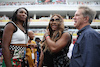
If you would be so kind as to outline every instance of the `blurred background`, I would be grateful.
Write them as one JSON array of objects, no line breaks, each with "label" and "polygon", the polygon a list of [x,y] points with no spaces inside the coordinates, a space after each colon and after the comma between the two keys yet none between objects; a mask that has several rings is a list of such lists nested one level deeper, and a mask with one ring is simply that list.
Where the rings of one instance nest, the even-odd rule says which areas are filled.
[{"label": "blurred background", "polygon": [[[83,5],[88,6],[93,9],[97,11],[97,14],[91,25],[91,27],[100,33],[100,0],[0,0],[0,38],[3,38],[2,37],[2,32],[6,23],[10,21],[12,17],[13,12],[18,8],[20,7],[24,7],[28,9],[30,18],[29,25],[29,30],[32,30],[34,32],[35,36],[36,37],[34,38],[39,37],[41,40],[45,32],[45,30],[49,22],[50,18],[53,14],[59,14],[64,18],[65,30],[65,31],[69,31],[73,36],[73,40],[72,41],[74,45],[77,36],[77,32],[78,30],[74,28],[74,26],[73,17],[75,12],[80,5]],[[0,58],[0,63],[2,65],[1,63],[2,61]],[[0,56],[2,55],[1,51],[0,53]],[[1,39],[0,39],[0,43],[1,43]],[[0,57],[1,59],[3,57]]]}]

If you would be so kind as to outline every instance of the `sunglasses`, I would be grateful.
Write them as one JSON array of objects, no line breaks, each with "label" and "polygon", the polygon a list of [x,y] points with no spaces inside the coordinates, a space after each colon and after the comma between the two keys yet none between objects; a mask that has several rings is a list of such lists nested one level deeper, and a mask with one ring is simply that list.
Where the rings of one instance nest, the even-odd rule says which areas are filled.
[{"label": "sunglasses", "polygon": [[58,18],[57,19],[53,19],[49,20],[53,22],[54,21],[60,21],[60,19]]}]

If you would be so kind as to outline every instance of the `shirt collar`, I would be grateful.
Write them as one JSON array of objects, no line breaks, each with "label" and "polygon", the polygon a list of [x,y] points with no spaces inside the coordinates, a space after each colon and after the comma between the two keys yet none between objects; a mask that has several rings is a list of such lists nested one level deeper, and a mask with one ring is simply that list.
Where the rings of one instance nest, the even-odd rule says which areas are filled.
[{"label": "shirt collar", "polygon": [[88,25],[84,27],[78,31],[77,35],[80,36],[82,32],[86,29],[90,27],[90,25]]}]

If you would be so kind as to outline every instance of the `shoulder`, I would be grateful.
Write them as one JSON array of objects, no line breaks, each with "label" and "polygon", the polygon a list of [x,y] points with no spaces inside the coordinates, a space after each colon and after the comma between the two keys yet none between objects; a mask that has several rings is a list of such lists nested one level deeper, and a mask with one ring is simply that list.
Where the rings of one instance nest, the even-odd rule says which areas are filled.
[{"label": "shoulder", "polygon": [[85,38],[91,40],[89,39],[93,40],[91,39],[95,40],[93,39],[97,38],[95,39],[99,38],[100,40],[100,33],[99,33],[93,29],[88,29],[84,34],[84,36]]},{"label": "shoulder", "polygon": [[65,32],[61,35],[65,36],[69,36],[72,35],[68,32]]},{"label": "shoulder", "polygon": [[15,26],[15,23],[13,21],[9,21],[8,24],[7,22],[5,26]]},{"label": "shoulder", "polygon": [[13,23],[9,22],[5,25],[5,29],[11,29],[8,31],[15,29],[15,25],[14,27]]},{"label": "shoulder", "polygon": [[36,44],[36,42],[32,40],[31,42],[34,44]]},{"label": "shoulder", "polygon": [[71,34],[68,32],[64,32],[62,35],[62,37],[66,38],[65,37],[67,38],[71,38]]},{"label": "shoulder", "polygon": [[99,34],[98,32],[91,28],[90,28],[86,30],[84,34],[87,36],[88,35],[89,36]]}]

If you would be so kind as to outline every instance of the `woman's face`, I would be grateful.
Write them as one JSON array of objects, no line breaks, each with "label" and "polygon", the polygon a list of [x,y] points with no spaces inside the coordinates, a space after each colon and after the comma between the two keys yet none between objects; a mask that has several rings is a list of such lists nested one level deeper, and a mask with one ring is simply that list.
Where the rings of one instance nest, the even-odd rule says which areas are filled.
[{"label": "woman's face", "polygon": [[20,21],[25,22],[27,17],[27,11],[24,9],[19,9],[17,13],[17,19]]},{"label": "woman's face", "polygon": [[57,30],[58,28],[58,26],[60,19],[58,16],[55,16],[51,18],[50,21],[50,26],[53,31]]}]

